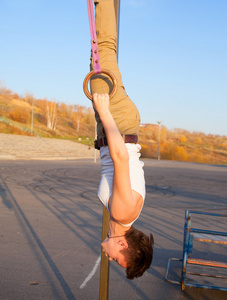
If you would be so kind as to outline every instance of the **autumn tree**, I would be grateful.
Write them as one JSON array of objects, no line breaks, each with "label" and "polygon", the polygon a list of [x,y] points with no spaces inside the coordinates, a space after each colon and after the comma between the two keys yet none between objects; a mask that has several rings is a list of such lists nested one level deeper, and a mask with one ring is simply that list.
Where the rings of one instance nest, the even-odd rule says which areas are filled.
[{"label": "autumn tree", "polygon": [[56,130],[57,122],[57,106],[55,102],[54,101],[52,102],[46,101],[46,115],[47,123],[47,127],[52,130]]},{"label": "autumn tree", "polygon": [[83,114],[86,109],[84,106],[78,105],[74,105],[73,121],[75,127],[77,132],[79,131],[80,127],[80,123],[82,119],[83,115]]},{"label": "autumn tree", "polygon": [[25,93],[25,99],[24,97],[25,102],[30,103],[28,104],[33,105],[35,100],[32,93],[31,93],[27,91]]}]

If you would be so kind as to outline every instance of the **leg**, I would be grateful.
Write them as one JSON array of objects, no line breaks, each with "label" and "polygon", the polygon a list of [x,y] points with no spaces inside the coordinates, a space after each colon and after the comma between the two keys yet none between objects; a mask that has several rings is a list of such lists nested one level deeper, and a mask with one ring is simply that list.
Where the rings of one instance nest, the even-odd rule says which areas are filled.
[{"label": "leg", "polygon": [[[121,74],[118,67],[116,54],[117,40],[117,34],[115,13],[114,6],[114,0],[95,0],[96,8],[96,27],[98,42],[100,60],[101,68],[111,70],[116,77],[118,85],[117,92],[110,102],[110,111],[121,134],[138,134],[140,119],[139,113],[135,105],[129,98],[126,93],[124,86],[123,86]],[[95,75],[91,81],[91,93],[109,93],[112,87],[112,81],[103,75]],[[98,126],[98,137],[104,137],[105,133],[98,114],[96,112],[96,118]]]},{"label": "leg", "polygon": [[[100,60],[101,68],[110,70],[114,74],[117,79],[118,85],[119,87],[123,87],[121,76],[118,66],[116,54],[117,40],[116,20],[115,15],[114,4],[114,0],[95,0],[96,20],[96,29],[97,35]],[[106,76],[102,75],[98,75],[93,77],[91,81],[92,95],[94,92],[99,93],[108,93],[112,87],[112,83]]]}]

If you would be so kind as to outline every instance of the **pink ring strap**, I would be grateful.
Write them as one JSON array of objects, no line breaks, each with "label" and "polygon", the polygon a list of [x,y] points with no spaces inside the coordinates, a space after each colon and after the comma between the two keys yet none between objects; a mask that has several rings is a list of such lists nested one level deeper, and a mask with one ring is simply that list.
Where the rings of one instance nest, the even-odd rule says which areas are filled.
[{"label": "pink ring strap", "polygon": [[99,57],[98,47],[96,31],[95,21],[94,17],[93,0],[87,0],[88,13],[90,29],[91,41],[92,55],[94,67],[94,70],[95,74],[100,74],[101,72],[100,62]]}]

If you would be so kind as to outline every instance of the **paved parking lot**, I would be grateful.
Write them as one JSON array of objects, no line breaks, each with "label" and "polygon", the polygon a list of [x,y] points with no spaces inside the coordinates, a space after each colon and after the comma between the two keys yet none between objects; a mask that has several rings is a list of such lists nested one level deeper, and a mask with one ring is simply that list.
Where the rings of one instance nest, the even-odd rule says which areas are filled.
[{"label": "paved parking lot", "polygon": [[[102,213],[102,207],[97,198],[96,194],[100,177],[100,163],[94,163],[92,158],[66,161],[0,161],[0,299],[14,300],[31,299],[68,299],[91,300],[99,298],[99,265]],[[174,285],[165,281],[166,268],[169,257],[182,257],[182,247],[184,216],[185,209],[201,210],[227,213],[227,167],[165,161],[145,160],[145,167],[147,195],[143,211],[135,226],[147,233],[152,232],[155,239],[154,259],[151,268],[140,278],[130,281],[125,278],[124,270],[111,261],[110,274],[109,300],[140,299],[168,299],[172,300],[181,299],[226,299],[226,292],[193,288],[187,288],[183,292],[178,285]],[[223,245],[216,248],[208,248],[198,249],[201,255],[215,255],[227,260],[226,249]],[[226,223],[216,224],[212,222],[206,225],[211,228],[226,229]]]}]

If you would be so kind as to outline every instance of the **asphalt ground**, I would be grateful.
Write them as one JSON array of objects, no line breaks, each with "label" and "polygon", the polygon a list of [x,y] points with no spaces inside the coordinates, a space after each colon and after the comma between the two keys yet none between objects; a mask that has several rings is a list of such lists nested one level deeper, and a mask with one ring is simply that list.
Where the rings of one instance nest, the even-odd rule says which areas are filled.
[{"label": "asphalt ground", "polygon": [[[99,263],[102,222],[102,206],[99,202],[96,195],[100,177],[100,162],[94,163],[92,159],[82,160],[58,161],[0,161],[0,299],[14,300],[31,299],[68,299],[91,300],[99,298]],[[124,269],[120,267],[114,262],[110,263],[109,300],[142,299],[167,299],[171,300],[182,299],[227,299],[227,292],[188,287],[182,292],[180,286],[165,281],[167,262],[170,257],[181,258],[185,209],[203,211],[227,213],[227,167],[166,161],[145,160],[145,172],[147,193],[144,208],[140,217],[136,222],[134,226],[147,233],[152,232],[155,240],[154,258],[150,269],[140,278],[131,281],[126,279]],[[205,258],[209,257],[226,262],[226,247],[219,245],[204,244],[195,249],[195,254]],[[203,223],[206,228],[217,230],[227,230],[226,222],[209,221],[197,219],[195,225]],[[178,281],[180,266],[174,266],[174,270],[169,274]]]}]

